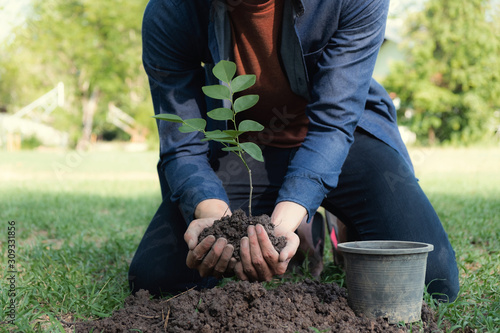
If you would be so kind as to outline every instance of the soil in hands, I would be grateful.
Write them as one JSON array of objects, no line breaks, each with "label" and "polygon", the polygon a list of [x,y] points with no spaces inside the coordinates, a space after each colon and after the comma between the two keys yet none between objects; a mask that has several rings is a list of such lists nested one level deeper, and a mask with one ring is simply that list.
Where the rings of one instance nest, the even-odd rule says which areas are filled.
[{"label": "soil in hands", "polygon": [[390,325],[383,319],[373,320],[356,316],[347,303],[346,290],[333,283],[321,283],[314,280],[307,280],[297,283],[287,282],[267,290],[262,283],[238,282],[231,281],[224,286],[202,291],[191,290],[169,299],[151,299],[149,293],[142,290],[126,299],[124,308],[116,311],[111,317],[99,320],[79,323],[65,328],[81,332],[171,332],[268,332],[272,333],[293,332],[403,332],[411,331],[428,332],[439,332],[435,314],[424,304],[422,311],[422,323],[410,325]]},{"label": "soil in hands", "polygon": [[203,230],[199,237],[200,241],[201,240],[210,235],[214,235],[217,239],[223,237],[227,239],[228,243],[234,246],[233,256],[236,260],[240,261],[240,242],[241,238],[247,236],[248,226],[253,225],[261,224],[268,234],[271,242],[279,253],[286,245],[286,238],[282,236],[277,238],[274,233],[274,225],[268,215],[254,216],[247,216],[243,210],[238,209],[230,216],[225,216],[219,220],[216,220],[212,226]]}]

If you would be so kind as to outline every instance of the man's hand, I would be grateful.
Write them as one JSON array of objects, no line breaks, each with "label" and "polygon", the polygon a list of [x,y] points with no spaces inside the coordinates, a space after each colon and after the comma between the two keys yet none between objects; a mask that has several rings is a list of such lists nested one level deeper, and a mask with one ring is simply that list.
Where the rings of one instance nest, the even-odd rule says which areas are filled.
[{"label": "man's hand", "polygon": [[306,209],[300,205],[292,202],[284,202],[277,203],[272,215],[271,219],[275,227],[275,236],[285,236],[287,244],[279,254],[274,248],[265,230],[261,225],[248,227],[248,237],[244,237],[241,241],[240,246],[240,250],[241,262],[237,263],[234,269],[235,273],[241,280],[260,281],[270,281],[274,275],[280,275],[285,273],[289,262],[296,252],[300,242],[295,230],[306,216]]},{"label": "man's hand", "polygon": [[273,276],[284,274],[290,260],[296,252],[299,245],[299,237],[292,231],[282,235],[286,237],[287,244],[279,254],[275,249],[270,240],[268,235],[262,225],[258,224],[257,226],[249,226],[248,231],[248,237],[244,237],[241,241],[240,250],[241,262],[237,263],[234,269],[235,273],[241,280],[260,281],[267,281],[271,280]]},{"label": "man's hand", "polygon": [[204,229],[211,226],[214,222],[216,218],[206,218],[202,219],[193,220],[189,226],[184,236],[185,241],[188,245],[189,251],[186,259],[186,263],[189,268],[197,269],[202,277],[213,276],[220,278],[231,275],[234,268],[235,260],[231,260],[232,254],[234,249],[232,245],[228,244],[226,238],[220,238],[216,240],[214,236],[211,235],[205,238],[198,243],[199,236]]}]

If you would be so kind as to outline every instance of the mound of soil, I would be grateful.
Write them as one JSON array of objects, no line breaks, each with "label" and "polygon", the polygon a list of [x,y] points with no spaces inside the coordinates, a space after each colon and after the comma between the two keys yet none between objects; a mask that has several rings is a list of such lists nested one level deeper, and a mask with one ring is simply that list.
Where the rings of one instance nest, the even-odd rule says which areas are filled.
[{"label": "mound of soil", "polygon": [[240,260],[240,238],[247,236],[248,225],[254,225],[261,224],[268,234],[271,242],[279,253],[286,245],[286,237],[276,237],[274,234],[274,225],[268,215],[252,216],[247,217],[243,210],[239,209],[234,212],[231,216],[224,216],[221,220],[216,220],[212,226],[204,229],[199,238],[200,240],[210,235],[214,235],[216,239],[223,237],[227,239],[228,243],[234,246],[233,256],[236,260]]},{"label": "mound of soil", "polygon": [[[126,299],[124,308],[115,312],[111,317],[95,321],[78,323],[72,326],[79,332],[189,332],[319,332],[407,332],[408,327],[388,324],[384,319],[372,320],[356,316],[347,303],[346,290],[335,284],[328,284],[310,280],[296,283],[288,282],[268,290],[261,283],[239,282],[229,282],[225,286],[201,291],[191,290],[170,299],[151,299],[147,291],[141,291]],[[422,332],[438,332],[434,313],[424,304],[422,311]],[[413,323],[413,332],[417,328]]]}]

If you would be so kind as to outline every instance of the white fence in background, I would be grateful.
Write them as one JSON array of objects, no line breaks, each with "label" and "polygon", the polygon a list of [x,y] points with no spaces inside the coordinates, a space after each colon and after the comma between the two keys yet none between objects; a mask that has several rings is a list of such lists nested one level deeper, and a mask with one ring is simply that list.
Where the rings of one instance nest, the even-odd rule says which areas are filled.
[{"label": "white fence in background", "polygon": [[[67,147],[69,142],[69,134],[55,129],[48,125],[42,123],[57,107],[63,107],[65,102],[64,93],[64,84],[60,81],[56,87],[37,99],[33,102],[19,110],[12,115],[4,114],[0,114],[0,146],[15,147],[14,149],[19,149],[20,142],[17,141],[35,136],[44,146],[50,146]],[[16,141],[13,146],[10,141],[14,139]]]}]

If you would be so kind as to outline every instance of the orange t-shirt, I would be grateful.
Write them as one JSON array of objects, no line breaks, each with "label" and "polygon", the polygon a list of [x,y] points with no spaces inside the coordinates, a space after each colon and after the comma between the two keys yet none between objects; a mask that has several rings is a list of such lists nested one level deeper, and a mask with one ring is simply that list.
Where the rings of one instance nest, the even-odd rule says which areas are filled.
[{"label": "orange t-shirt", "polygon": [[283,7],[284,0],[244,0],[230,12],[235,62],[237,66],[237,74],[255,74],[257,79],[256,84],[242,93],[246,94],[256,94],[260,96],[258,104],[250,109],[239,113],[237,120],[252,119],[264,125],[265,129],[258,133],[249,133],[241,138],[242,140],[251,141],[261,144],[283,148],[300,146],[306,135],[309,120],[305,114],[305,109],[307,102],[304,98],[293,93],[281,65],[278,53],[280,43]]}]

